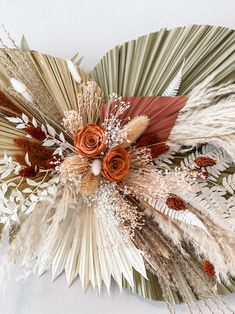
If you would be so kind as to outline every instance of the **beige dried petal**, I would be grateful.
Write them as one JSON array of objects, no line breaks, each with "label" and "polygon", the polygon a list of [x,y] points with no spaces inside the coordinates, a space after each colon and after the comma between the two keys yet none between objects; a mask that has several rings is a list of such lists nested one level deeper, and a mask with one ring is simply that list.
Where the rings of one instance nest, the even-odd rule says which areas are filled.
[{"label": "beige dried petal", "polygon": [[128,123],[124,126],[123,131],[124,132],[126,136],[126,140],[124,143],[124,145],[129,146],[135,142],[145,131],[147,128],[149,124],[150,119],[146,116],[142,115],[143,116],[138,116],[134,118]]},{"label": "beige dried petal", "polygon": [[87,158],[77,155],[73,156],[71,156],[66,158],[62,164],[60,168],[61,174],[65,176],[75,176],[83,174],[88,168],[89,166],[89,162]]},{"label": "beige dried petal", "polygon": [[92,170],[88,170],[85,174],[84,173],[81,179],[80,186],[80,193],[85,196],[88,196],[94,193],[98,187],[100,182],[100,178],[99,176],[95,176],[91,171]]}]

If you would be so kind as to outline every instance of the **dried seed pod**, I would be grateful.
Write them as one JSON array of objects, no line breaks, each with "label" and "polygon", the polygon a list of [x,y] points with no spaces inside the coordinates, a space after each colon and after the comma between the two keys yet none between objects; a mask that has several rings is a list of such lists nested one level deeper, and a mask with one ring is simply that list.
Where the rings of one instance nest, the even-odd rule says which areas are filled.
[{"label": "dried seed pod", "polygon": [[209,157],[205,156],[199,156],[201,157],[197,157],[194,161],[198,167],[211,167],[215,165],[216,164],[216,160],[213,159]]},{"label": "dried seed pod", "polygon": [[166,201],[166,205],[170,208],[177,211],[184,210],[188,209],[187,208],[187,206],[185,202],[180,198],[174,195],[175,196],[169,196]]}]

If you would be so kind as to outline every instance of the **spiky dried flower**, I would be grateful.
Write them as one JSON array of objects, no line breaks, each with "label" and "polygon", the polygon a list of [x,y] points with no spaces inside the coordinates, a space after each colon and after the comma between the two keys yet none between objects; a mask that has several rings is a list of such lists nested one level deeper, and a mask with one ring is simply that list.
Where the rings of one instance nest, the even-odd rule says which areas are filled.
[{"label": "spiky dried flower", "polygon": [[49,159],[46,162],[45,166],[47,166],[44,168],[49,169],[54,169],[60,165],[62,161],[62,158],[59,156],[55,155],[53,156]]},{"label": "spiky dried flower", "polygon": [[104,107],[105,109],[105,113],[103,119],[103,126],[106,132],[107,144],[108,147],[110,148],[121,145],[122,144],[126,141],[126,135],[125,128],[122,127],[122,121],[121,117],[125,111],[129,108],[130,104],[123,101],[122,102],[122,98],[117,96],[116,94],[112,94],[110,99],[108,103],[102,106],[101,111],[104,111]]},{"label": "spiky dried flower", "polygon": [[127,242],[134,237],[136,230],[142,229],[143,221],[143,215],[137,209],[135,205],[128,201],[122,196],[125,194],[124,189],[119,185],[115,183],[102,182],[99,187],[95,196],[96,202],[95,210],[97,215],[102,221],[106,226],[108,233],[107,235],[112,245],[122,244]]},{"label": "spiky dried flower", "polygon": [[99,95],[98,92],[96,83],[93,82],[95,81],[87,81],[86,83],[80,84],[80,87],[81,91],[77,96],[78,109],[77,110],[82,119],[82,124],[84,125],[93,123],[97,123],[98,119],[99,119],[100,107],[103,101],[102,95]]},{"label": "spiky dried flower", "polygon": [[37,140],[31,138],[23,137],[18,137],[14,138],[14,144],[18,147],[20,152],[15,155],[15,158],[20,164],[25,165],[25,161],[24,157],[27,152],[29,154],[29,158],[33,165],[37,165],[41,168],[46,169],[48,169],[48,162],[53,156],[53,151],[51,148],[43,146],[42,143]]},{"label": "spiky dried flower", "polygon": [[35,166],[28,166],[23,168],[19,171],[19,175],[22,177],[29,178],[35,177],[37,174],[39,170],[37,165]]},{"label": "spiky dried flower", "polygon": [[132,162],[132,166],[136,168],[137,167],[143,167],[152,162],[151,149],[146,147],[142,147],[140,148],[132,147],[134,148],[130,148],[129,151],[131,158]]}]

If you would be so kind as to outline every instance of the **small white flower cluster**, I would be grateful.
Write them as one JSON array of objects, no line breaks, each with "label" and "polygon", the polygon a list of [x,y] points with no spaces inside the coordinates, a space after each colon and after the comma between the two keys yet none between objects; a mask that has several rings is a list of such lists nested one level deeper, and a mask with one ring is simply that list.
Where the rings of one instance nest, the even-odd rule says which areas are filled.
[{"label": "small white flower cluster", "polygon": [[122,98],[117,96],[116,94],[112,94],[110,97],[110,101],[109,101],[104,122],[104,127],[106,132],[106,136],[109,149],[110,148],[120,145],[120,144],[125,142],[127,137],[127,133],[124,131],[122,123],[123,122],[120,118],[120,117],[130,106],[130,104],[123,101],[122,102]]},{"label": "small white flower cluster", "polygon": [[122,194],[123,190],[118,187],[116,183],[105,183],[103,182],[100,186],[94,199],[95,203],[96,203],[95,210],[97,217],[100,218],[103,223],[106,227],[108,237],[111,245],[114,246],[127,243],[131,239],[133,238],[135,230],[141,228],[142,224],[141,219],[141,215],[137,211],[135,206],[125,200]]}]

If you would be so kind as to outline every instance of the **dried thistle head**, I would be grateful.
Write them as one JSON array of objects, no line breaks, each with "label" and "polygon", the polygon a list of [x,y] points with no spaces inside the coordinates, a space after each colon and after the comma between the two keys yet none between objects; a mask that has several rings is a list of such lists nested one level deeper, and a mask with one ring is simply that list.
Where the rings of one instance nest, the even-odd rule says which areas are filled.
[{"label": "dried thistle head", "polygon": [[85,171],[86,172],[89,166],[89,162],[88,159],[79,155],[74,155],[76,156],[72,156],[65,158],[65,159],[61,165],[60,167],[60,171],[63,176],[70,177],[70,178],[82,175]]},{"label": "dried thistle head", "polygon": [[141,115],[134,118],[128,123],[124,126],[123,131],[125,134],[126,140],[124,144],[124,145],[129,146],[135,142],[145,131],[147,128],[149,124],[150,119],[147,116]]},{"label": "dried thistle head", "polygon": [[91,170],[88,170],[87,172],[83,174],[80,183],[80,193],[85,196],[88,196],[94,193],[97,189],[99,185],[100,181],[100,177],[93,174]]}]

